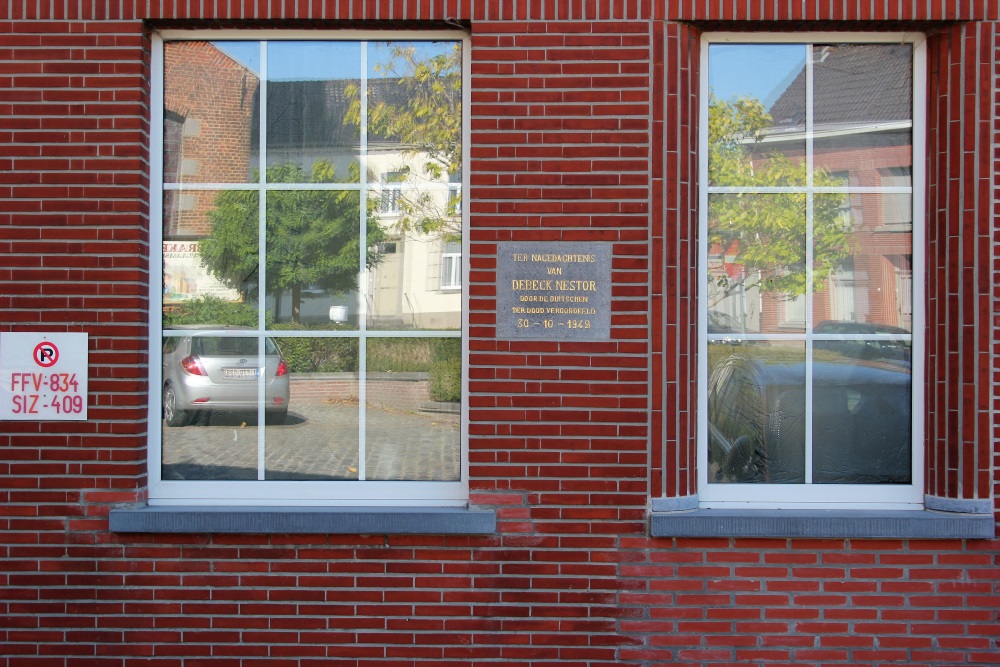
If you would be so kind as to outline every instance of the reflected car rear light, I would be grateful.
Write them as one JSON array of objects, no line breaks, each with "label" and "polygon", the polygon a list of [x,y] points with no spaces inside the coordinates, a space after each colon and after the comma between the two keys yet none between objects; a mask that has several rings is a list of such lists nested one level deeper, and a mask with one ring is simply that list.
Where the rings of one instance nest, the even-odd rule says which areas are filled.
[{"label": "reflected car rear light", "polygon": [[194,355],[191,355],[181,360],[180,364],[187,372],[193,375],[208,376],[198,357]]},{"label": "reflected car rear light", "polygon": [[282,376],[288,374],[288,367],[285,361],[282,359],[279,363],[275,372],[275,376]]}]

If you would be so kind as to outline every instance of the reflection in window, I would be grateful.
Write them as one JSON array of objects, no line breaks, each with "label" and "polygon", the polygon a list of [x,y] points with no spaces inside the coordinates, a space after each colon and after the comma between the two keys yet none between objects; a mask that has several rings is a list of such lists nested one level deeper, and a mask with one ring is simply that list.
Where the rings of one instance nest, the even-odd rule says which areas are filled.
[{"label": "reflection in window", "polygon": [[461,289],[462,264],[461,260],[462,256],[461,242],[449,241],[445,243],[442,257],[441,282],[441,289]]},{"label": "reflection in window", "polygon": [[398,214],[402,212],[402,207],[401,203],[403,183],[405,182],[405,172],[396,171],[398,172],[389,172],[382,175],[382,186],[380,206],[380,212],[384,214]]},{"label": "reflection in window", "polygon": [[727,43],[707,45],[709,91],[702,120],[708,147],[703,169],[706,185],[701,267],[705,332],[703,445],[711,499],[746,500],[736,488],[744,484],[816,485],[820,484],[911,485],[913,261],[913,44],[857,44]]},{"label": "reflection in window", "polygon": [[[160,445],[162,460],[152,477],[172,481],[345,482],[457,482],[461,480],[462,310],[461,212],[463,57],[461,41],[191,41],[163,43],[162,358],[160,392],[164,416]],[[424,500],[455,492],[423,486],[405,493]],[[366,493],[356,490],[322,492],[347,499]]]}]

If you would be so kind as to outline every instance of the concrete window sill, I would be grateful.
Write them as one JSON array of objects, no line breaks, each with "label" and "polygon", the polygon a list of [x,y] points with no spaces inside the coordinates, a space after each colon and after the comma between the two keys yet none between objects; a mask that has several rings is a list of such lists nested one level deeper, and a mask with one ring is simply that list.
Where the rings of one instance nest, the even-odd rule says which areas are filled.
[{"label": "concrete window sill", "polygon": [[649,519],[650,534],[654,537],[738,537],[898,539],[994,539],[995,520],[992,514],[974,514],[925,510],[887,511],[835,510],[759,510],[696,509],[685,511],[651,512]]},{"label": "concrete window sill", "polygon": [[403,507],[290,507],[144,506],[139,508],[113,509],[109,515],[110,531],[121,533],[207,533],[252,534],[426,534],[487,535],[496,532],[496,514],[492,511],[463,508]]}]

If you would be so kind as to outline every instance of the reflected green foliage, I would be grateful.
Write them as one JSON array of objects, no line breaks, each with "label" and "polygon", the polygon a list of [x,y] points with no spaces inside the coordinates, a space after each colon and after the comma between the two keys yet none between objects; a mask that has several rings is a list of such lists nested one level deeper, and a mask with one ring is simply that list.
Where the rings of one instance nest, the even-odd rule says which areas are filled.
[{"label": "reflected green foliage", "polygon": [[[360,242],[359,216],[360,196],[357,191],[339,190],[271,190],[267,192],[266,229],[266,293],[272,295],[292,292],[292,321],[299,322],[303,288],[319,288],[334,296],[356,290],[359,272]],[[208,213],[212,228],[211,235],[200,243],[202,264],[224,284],[241,292],[245,300],[254,301],[258,296],[258,196],[254,191],[231,190],[218,194],[215,208]],[[328,162],[318,161],[308,175],[298,165],[286,164],[267,168],[268,183],[317,184],[338,182],[334,167]],[[371,266],[378,262],[377,244],[385,238],[372,205],[367,213],[367,266]]]},{"label": "reflected green foliage", "polygon": [[[461,238],[461,216],[456,214],[461,196],[449,196],[447,200],[418,186],[428,182],[441,183],[456,177],[462,170],[462,44],[457,42],[444,51],[426,51],[411,42],[392,45],[389,61],[376,66],[377,73],[399,88],[391,94],[369,102],[368,125],[370,133],[401,145],[410,163],[396,166],[395,171],[404,175],[403,181],[414,186],[403,191],[400,201],[401,214],[397,231],[440,235],[450,240]],[[349,86],[345,94],[354,99],[344,119],[345,124],[361,125],[361,107],[356,86]]]},{"label": "reflected green foliage", "polygon": [[[786,294],[791,297],[804,294],[807,287],[806,256],[806,229],[807,195],[803,193],[770,193],[746,192],[711,195],[709,215],[709,244],[727,257],[727,262],[744,266],[743,278],[732,278],[725,274],[710,277],[720,289],[714,300],[719,301],[741,287]],[[737,186],[752,189],[776,186],[806,188],[807,174],[800,159],[794,159],[774,149],[764,152],[761,142],[772,125],[772,119],[758,99],[742,98],[727,102],[711,96],[709,106],[709,183],[713,186]],[[825,194],[813,197],[813,289],[820,290],[829,275],[851,255],[851,219],[846,213],[847,196],[843,194]],[[845,185],[821,168],[812,173],[812,184],[815,188]]]},{"label": "reflected green foliage", "polygon": [[432,400],[444,402],[460,402],[462,393],[461,374],[461,340],[457,338],[435,339],[433,353],[434,359],[429,371],[429,389]]},{"label": "reflected green foliage", "polygon": [[[285,359],[293,373],[325,373],[344,372],[357,373],[359,369],[358,339],[354,338],[286,337],[277,336],[277,341]],[[327,331],[339,329],[350,330],[348,325],[333,326],[329,325],[314,326],[291,323],[277,323],[272,327],[275,331],[288,330],[318,330]]]},{"label": "reflected green foliage", "polygon": [[367,343],[367,366],[369,372],[407,372],[428,374],[430,396],[432,400],[446,402],[457,402],[461,400],[461,338],[368,338]]},{"label": "reflected green foliage", "polygon": [[367,368],[369,372],[427,372],[433,360],[433,339],[427,338],[379,338],[367,339]]},{"label": "reflected green foliage", "polygon": [[258,313],[256,305],[225,300],[217,297],[209,296],[205,296],[185,301],[175,307],[163,310],[163,328],[185,325],[204,324],[214,324],[218,323],[222,326],[236,326],[252,328],[256,328],[258,324]]}]

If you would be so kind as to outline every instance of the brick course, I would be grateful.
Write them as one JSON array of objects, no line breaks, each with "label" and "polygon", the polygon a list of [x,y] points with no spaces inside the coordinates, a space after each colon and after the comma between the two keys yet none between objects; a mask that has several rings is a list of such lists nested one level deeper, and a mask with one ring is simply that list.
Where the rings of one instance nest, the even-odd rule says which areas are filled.
[{"label": "brick course", "polygon": [[[703,29],[924,29],[929,40],[927,491],[950,499],[1000,499],[1000,362],[998,195],[1000,191],[999,8],[995,2],[926,0],[331,0],[180,2],[172,0],[21,0],[0,6],[0,324],[4,331],[86,331],[91,335],[89,422],[0,422],[0,667],[494,664],[498,665],[825,664],[985,665],[1000,662],[1000,541],[650,539],[646,525],[648,499],[695,493],[698,37]],[[470,356],[470,472],[473,503],[498,510],[499,532],[490,537],[354,535],[119,535],[107,531],[110,507],[145,500],[147,410],[149,27],[441,28],[447,18],[467,25],[472,37]],[[495,335],[495,244],[510,240],[603,240],[614,244],[611,342],[498,341]]]}]

